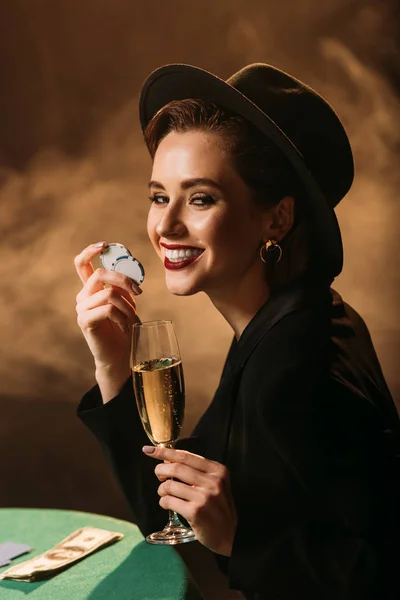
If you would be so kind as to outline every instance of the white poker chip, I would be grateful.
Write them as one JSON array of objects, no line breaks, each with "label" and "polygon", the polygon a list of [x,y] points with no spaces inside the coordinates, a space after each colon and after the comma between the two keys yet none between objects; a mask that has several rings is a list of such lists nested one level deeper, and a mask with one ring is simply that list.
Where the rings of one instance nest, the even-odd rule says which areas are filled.
[{"label": "white poker chip", "polygon": [[114,267],[113,268],[114,271],[122,273],[135,281],[139,285],[143,282],[145,273],[143,267],[139,261],[135,258],[131,256],[122,256],[117,259]]},{"label": "white poker chip", "polygon": [[119,243],[109,243],[103,250],[100,255],[100,261],[103,267],[108,270],[114,270],[115,265],[117,260],[121,258],[127,258],[132,256],[130,252],[126,247]]}]

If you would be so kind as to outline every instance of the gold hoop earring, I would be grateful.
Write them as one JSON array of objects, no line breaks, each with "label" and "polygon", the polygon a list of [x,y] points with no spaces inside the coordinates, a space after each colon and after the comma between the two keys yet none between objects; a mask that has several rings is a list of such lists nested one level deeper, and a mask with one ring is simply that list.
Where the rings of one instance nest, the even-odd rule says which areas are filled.
[{"label": "gold hoop earring", "polygon": [[[260,249],[260,257],[263,262],[267,264],[270,262],[270,258],[274,255],[276,256],[275,261],[276,264],[280,262],[283,254],[283,250],[279,244],[275,239],[271,239],[266,242]],[[271,255],[266,258],[266,254]]]}]

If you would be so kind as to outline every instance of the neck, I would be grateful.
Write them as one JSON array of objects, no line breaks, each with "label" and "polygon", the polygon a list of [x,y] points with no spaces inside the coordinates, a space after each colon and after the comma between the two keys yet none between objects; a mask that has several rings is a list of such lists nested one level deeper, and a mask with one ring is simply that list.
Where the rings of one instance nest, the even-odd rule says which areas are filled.
[{"label": "neck", "polygon": [[269,289],[267,283],[263,283],[257,287],[247,285],[232,286],[232,289],[225,289],[218,293],[208,294],[211,301],[224,318],[232,328],[235,334],[236,339],[239,340],[244,330],[262,305],[269,299]]}]

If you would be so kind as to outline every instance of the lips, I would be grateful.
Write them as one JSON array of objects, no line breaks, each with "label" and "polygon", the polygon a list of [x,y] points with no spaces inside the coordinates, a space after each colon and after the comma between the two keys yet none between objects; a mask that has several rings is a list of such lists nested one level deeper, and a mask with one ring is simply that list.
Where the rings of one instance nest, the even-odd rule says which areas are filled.
[{"label": "lips", "polygon": [[187,245],[171,244],[161,243],[160,245],[165,248],[174,250],[174,249],[178,250],[183,249],[183,250],[190,249],[198,250],[200,248],[196,247]]},{"label": "lips", "polygon": [[187,258],[181,260],[181,261],[177,262],[173,262],[169,260],[165,255],[164,259],[164,265],[167,270],[180,270],[188,266],[198,260],[203,253],[201,253],[201,254]]},{"label": "lips", "polygon": [[164,265],[167,270],[180,270],[185,268],[197,260],[204,252],[204,248],[201,248],[193,246],[180,244],[169,244],[161,242],[160,244],[164,249]]}]

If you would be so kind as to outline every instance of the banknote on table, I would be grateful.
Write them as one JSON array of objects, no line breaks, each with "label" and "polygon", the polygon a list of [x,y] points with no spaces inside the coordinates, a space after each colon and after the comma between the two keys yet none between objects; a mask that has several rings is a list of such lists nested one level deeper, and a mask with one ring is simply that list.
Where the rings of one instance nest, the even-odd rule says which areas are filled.
[{"label": "banknote on table", "polygon": [[51,549],[36,557],[14,566],[0,574],[0,579],[10,579],[31,582],[36,581],[50,577],[72,564],[87,556],[97,550],[123,538],[123,534],[96,528],[88,527],[83,527],[74,532]]}]

